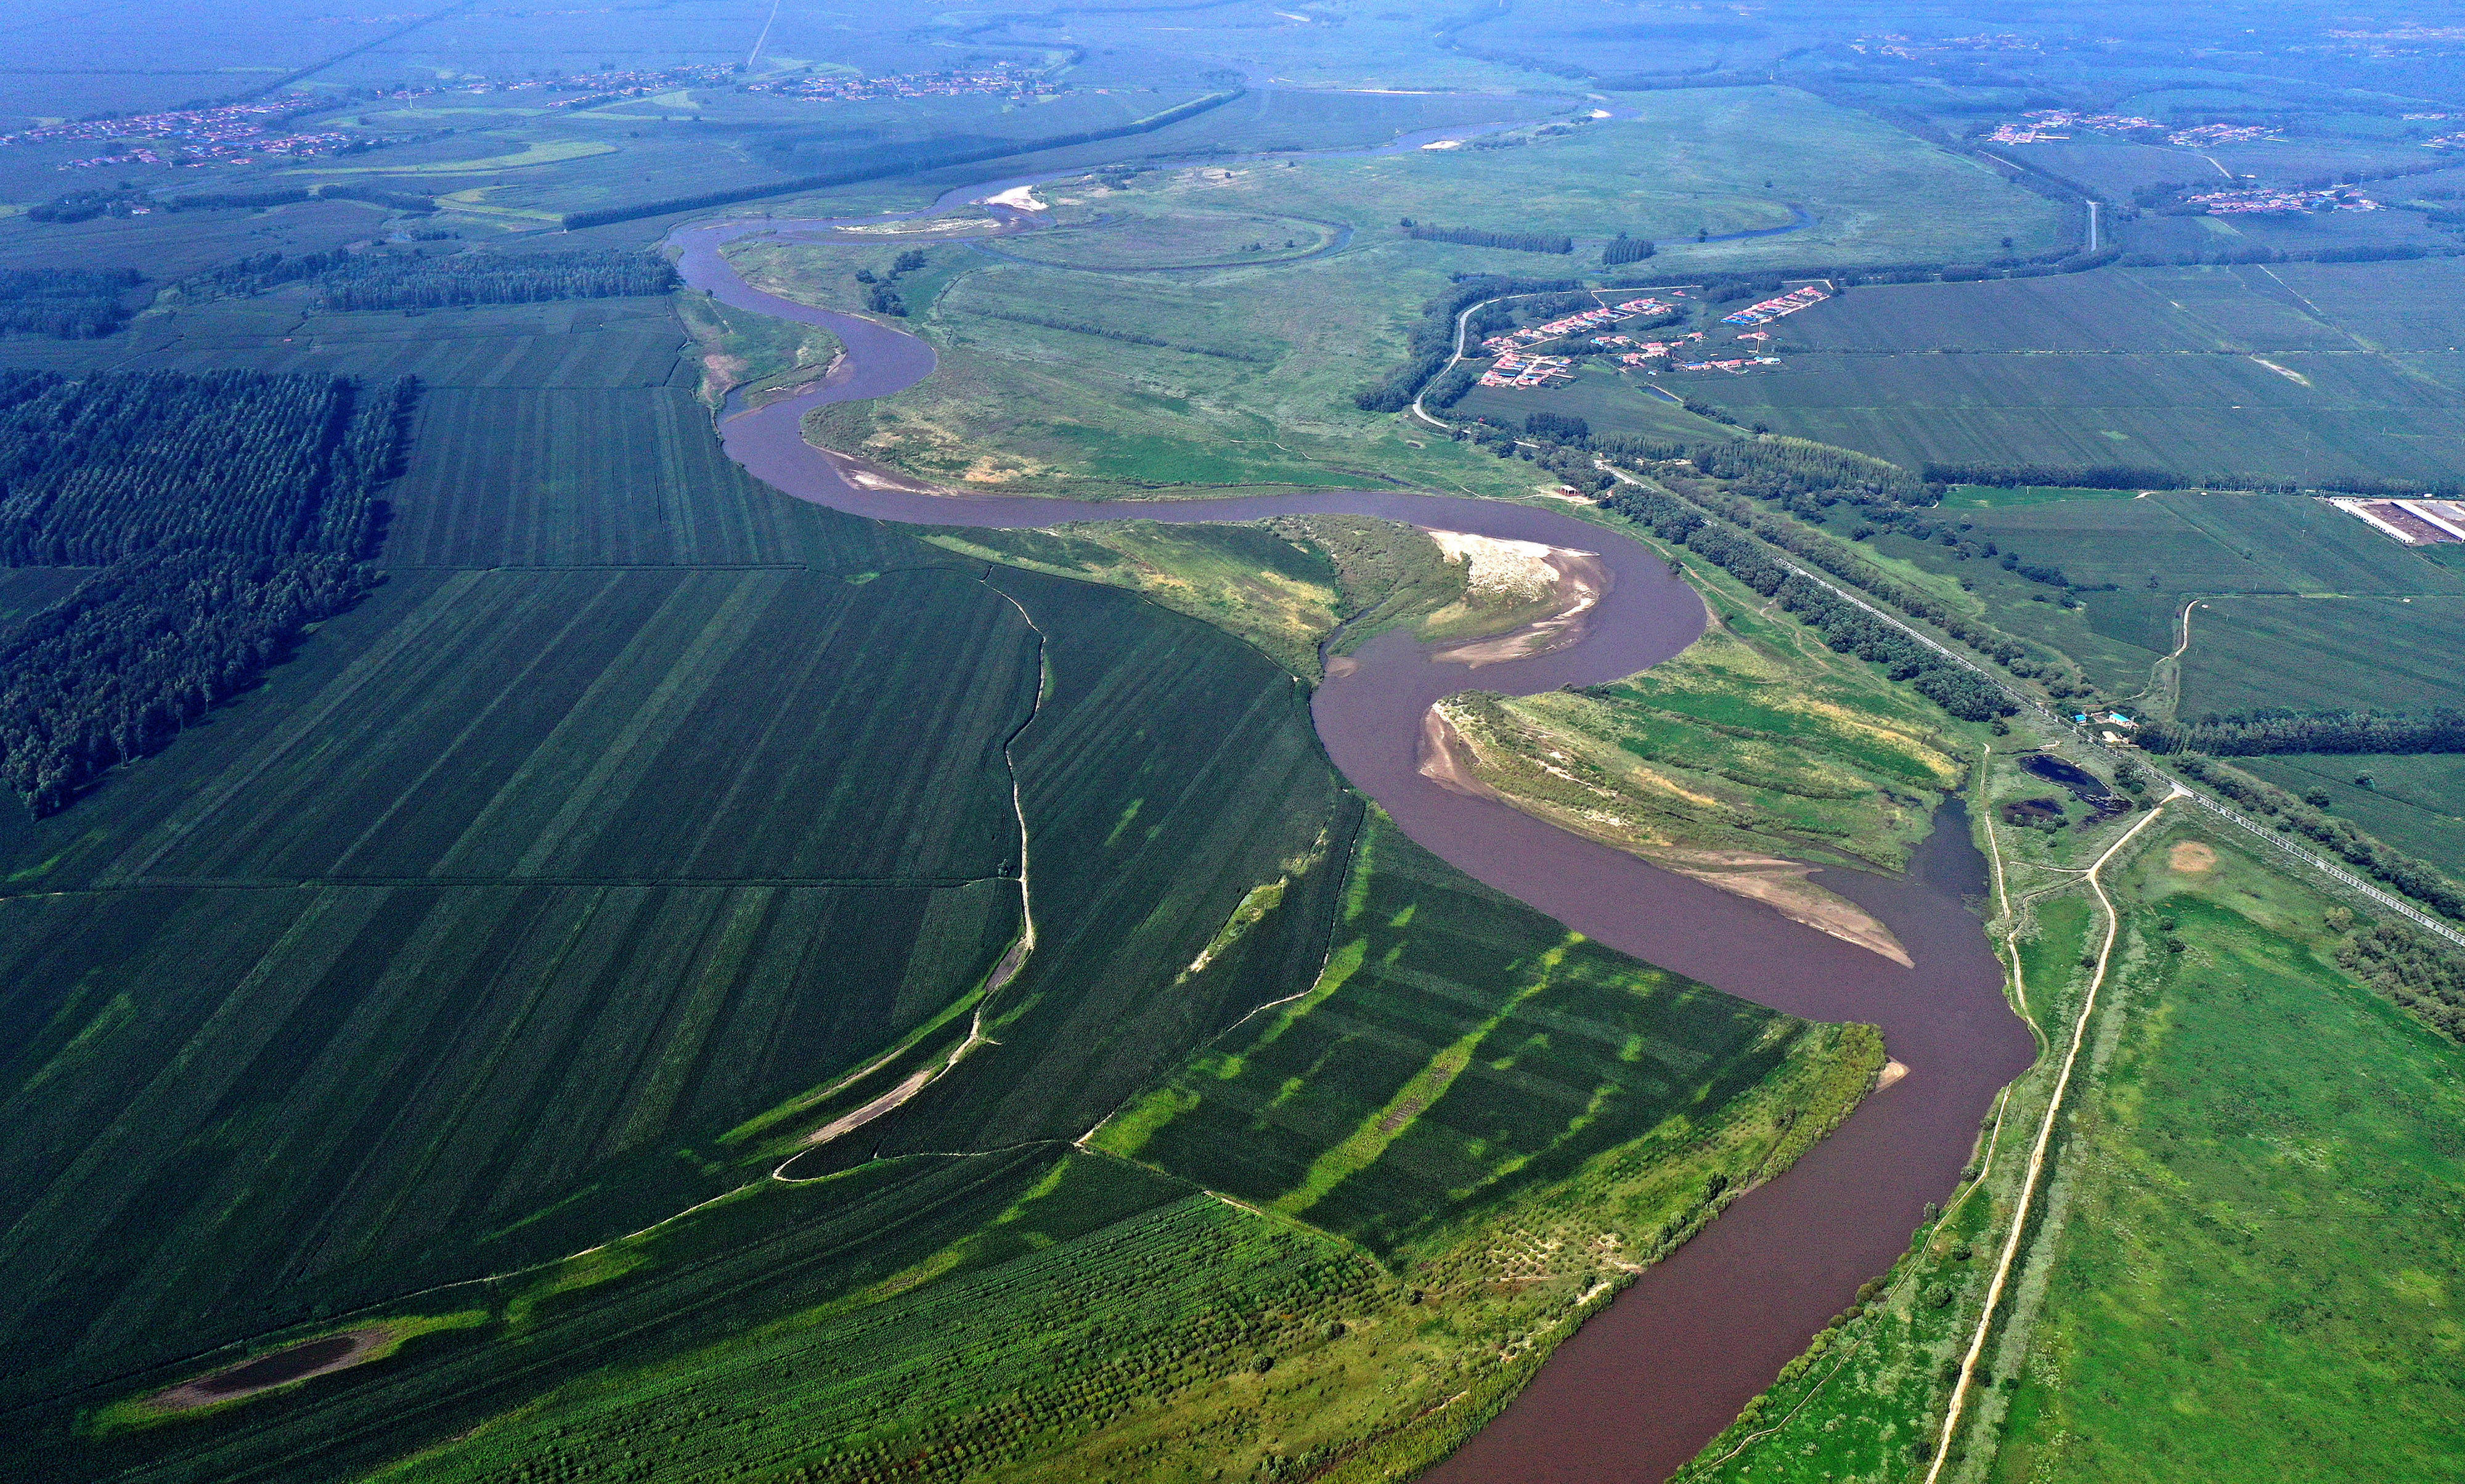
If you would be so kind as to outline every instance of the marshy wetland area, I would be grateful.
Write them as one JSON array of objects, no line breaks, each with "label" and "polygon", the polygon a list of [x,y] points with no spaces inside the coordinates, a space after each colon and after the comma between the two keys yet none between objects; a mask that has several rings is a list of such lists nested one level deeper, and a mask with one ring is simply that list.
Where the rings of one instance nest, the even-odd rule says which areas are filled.
[{"label": "marshy wetland area", "polygon": [[213,1480],[1725,1482],[2455,1479],[2465,1053],[2465,700],[2447,657],[2465,619],[2465,424],[2456,413],[2465,41],[2441,26],[2301,5],[1971,16],[1810,1],[1737,9],[1509,0],[1447,17],[1353,0],[891,17],[831,0],[567,13],[256,0],[10,22],[36,68],[0,75],[0,1480]]}]

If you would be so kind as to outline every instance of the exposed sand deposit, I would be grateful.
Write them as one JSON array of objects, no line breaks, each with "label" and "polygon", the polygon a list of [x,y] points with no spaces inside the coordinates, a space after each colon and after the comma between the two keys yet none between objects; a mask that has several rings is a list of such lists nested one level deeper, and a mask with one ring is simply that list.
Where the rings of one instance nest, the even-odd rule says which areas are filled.
[{"label": "exposed sand deposit", "polygon": [[1506,795],[1480,777],[1480,752],[1435,705],[1425,713],[1418,748],[1418,772],[1453,792],[1495,800],[1718,889],[1767,905],[1783,916],[1907,967],[1914,966],[1910,955],[1887,926],[1867,910],[1810,879],[1817,867],[1764,853],[1644,845],[1579,810],[1538,799]]},{"label": "exposed sand deposit", "polygon": [[1467,565],[1467,592],[1462,604],[1433,616],[1434,623],[1483,612],[1510,612],[1546,607],[1543,615],[1504,632],[1438,651],[1432,657],[1477,669],[1487,664],[1548,653],[1577,644],[1610,582],[1609,571],[1595,552],[1432,529],[1429,533],[1449,562]]},{"label": "exposed sand deposit", "polygon": [[1048,210],[1045,204],[1034,197],[1034,186],[1021,185],[985,198],[982,203],[988,206],[1004,207],[1021,210],[1039,211]]}]

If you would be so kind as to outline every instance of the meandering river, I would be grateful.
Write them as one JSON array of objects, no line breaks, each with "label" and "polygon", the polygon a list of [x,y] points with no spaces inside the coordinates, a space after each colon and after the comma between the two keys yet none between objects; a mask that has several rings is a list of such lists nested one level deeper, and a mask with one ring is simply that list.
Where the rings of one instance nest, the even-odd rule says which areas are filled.
[{"label": "meandering river", "polygon": [[[733,306],[830,329],[848,354],[816,388],[719,423],[727,453],[756,476],[791,496],[862,517],[912,523],[1008,528],[1130,517],[1178,522],[1248,521],[1275,514],[1346,513],[1599,553],[1609,580],[1580,640],[1554,653],[1465,669],[1394,631],[1371,640],[1313,697],[1314,721],[1334,763],[1414,839],[1469,874],[1614,948],[1796,1016],[1879,1025],[1893,1058],[1910,1069],[1783,1176],[1737,1200],[1706,1231],[1648,1272],[1557,1350],[1521,1397],[1429,1477],[1449,1484],[1584,1484],[1661,1478],[1694,1454],[1904,1247],[1927,1205],[1951,1191],[1996,1091],[2030,1064],[2032,1039],[2004,1002],[2001,972],[1971,903],[1986,891],[1986,872],[1958,806],[1948,807],[1904,878],[1829,870],[1814,878],[1881,919],[1912,957],[1907,968],[1738,897],[1566,832],[1500,804],[1443,788],[1417,769],[1423,716],[1434,700],[1469,686],[1521,695],[1623,677],[1676,654],[1704,630],[1701,601],[1645,545],[1567,514],[1521,505],[1376,489],[1167,501],[1104,502],[946,495],[803,441],[802,416],[824,404],[889,395],[930,375],[936,357],[926,342],[873,321],[766,295],[743,281],[719,250],[745,233],[828,231],[839,223],[764,220],[681,228],[672,237],[685,280]],[[1003,180],[944,197],[978,199],[1018,182]]]}]

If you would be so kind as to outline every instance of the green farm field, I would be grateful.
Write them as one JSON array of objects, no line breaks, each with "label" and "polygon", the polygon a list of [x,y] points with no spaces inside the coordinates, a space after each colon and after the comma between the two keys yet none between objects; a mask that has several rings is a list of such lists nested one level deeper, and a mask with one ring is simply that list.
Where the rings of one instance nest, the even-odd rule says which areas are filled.
[{"label": "green farm field", "polygon": [[2217,598],[2193,614],[2191,645],[2184,656],[2182,714],[2188,716],[2276,705],[2316,710],[2345,707],[2416,710],[2465,705],[2465,680],[2450,658],[2465,638],[2465,598],[2451,593],[2410,598]]},{"label": "green farm field", "polygon": [[2454,259],[2387,264],[2294,264],[2227,269],[2133,269],[1976,284],[1871,285],[1781,321],[1785,338],[1805,347],[1774,375],[1707,384],[1700,395],[1747,421],[1918,466],[1925,462],[2155,466],[2196,477],[2241,475],[2325,482],[2362,477],[2444,480],[2465,476],[2465,422],[2458,421]]},{"label": "green farm field", "polygon": [[1446,869],[1379,818],[1357,850],[1327,971],[1306,998],[1245,1024],[1166,1087],[1106,1123],[1092,1143],[1361,1241],[1379,1253],[1434,1252],[1468,1215],[1560,1184],[1592,1159],[1622,1149],[1627,1173],[1614,1195],[1570,1188],[1558,1193],[1551,1222],[1599,1222],[1619,1234],[1595,1255],[1644,1250],[1683,1221],[1700,1186],[1685,1185],[1654,1152],[1696,1141],[1759,1164],[1772,1130],[1696,1121],[1684,1109],[1722,1107],[1788,1064],[1810,1070],[1828,1056],[1801,1057],[1837,1031],[1810,1030],[1673,976],[1635,968]]},{"label": "green farm field", "polygon": [[2429,861],[2453,876],[2465,877],[2465,760],[2453,755],[2307,755],[2235,759],[2234,764],[2299,796],[2317,790],[2328,796],[2328,808],[2401,851]]},{"label": "green farm field", "polygon": [[[2445,634],[2460,593],[2457,571],[2389,541],[2318,499],[2298,496],[2085,492],[2079,498],[1999,499],[2024,492],[1978,492],[1990,505],[1965,498],[1943,509],[1967,549],[1876,530],[1864,543],[1884,565],[2010,631],[2070,656],[2107,697],[2160,702],[2182,716],[2265,706],[2426,705],[2451,694],[2435,647],[2388,656],[2364,636],[2391,617],[2429,636]],[[1988,542],[2023,564],[2061,569],[2078,608],[2064,607],[2065,592],[1973,554]],[[2183,606],[2194,600],[2191,645],[2172,680],[2156,667],[2180,642]],[[1835,534],[1852,534],[1861,522],[1840,506],[1826,519]],[[2356,671],[2358,645],[2374,650],[2367,666]]]}]

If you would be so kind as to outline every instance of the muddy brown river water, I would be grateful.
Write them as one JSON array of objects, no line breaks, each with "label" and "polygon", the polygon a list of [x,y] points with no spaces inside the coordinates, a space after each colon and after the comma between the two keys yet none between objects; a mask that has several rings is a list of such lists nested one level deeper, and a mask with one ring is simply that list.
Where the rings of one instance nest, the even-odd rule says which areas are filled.
[{"label": "muddy brown river water", "polygon": [[[1542,508],[1389,490],[1326,491],[1197,500],[1099,502],[941,494],[804,442],[800,419],[819,405],[892,394],[931,374],[935,354],[923,341],[858,317],[814,308],[753,290],[720,256],[722,243],[752,232],[823,232],[833,224],[759,221],[680,229],[671,236],[685,280],[731,305],[828,328],[846,344],[847,356],[817,388],[752,411],[727,410],[719,427],[729,455],[788,495],[855,515],[908,523],[1006,528],[1131,518],[1181,522],[1246,521],[1276,514],[1345,513],[1598,553],[1609,580],[1580,640],[1550,653],[1465,669],[1394,631],[1371,640],[1315,692],[1312,716],[1330,757],[1353,786],[1383,807],[1408,834],[1455,866],[1607,945],[1792,1015],[1880,1026],[1891,1056],[1910,1069],[1783,1176],[1739,1199],[1699,1236],[1649,1271],[1556,1351],[1528,1388],[1494,1422],[1425,1477],[1450,1484],[1592,1484],[1660,1479],[1693,1455],[1905,1246],[1928,1204],[1952,1190],[1996,1092],[2031,1063],[2032,1038],[2009,1008],[1976,907],[1987,875],[1958,804],[1949,805],[1902,878],[1827,869],[1813,878],[1881,919],[1912,957],[1907,968],[1741,898],[1578,837],[1495,802],[1447,790],[1417,770],[1423,714],[1435,699],[1471,686],[1520,695],[1623,677],[1672,656],[1703,631],[1701,601],[1646,545],[1569,515]],[[978,198],[1005,182],[944,198]]]}]

